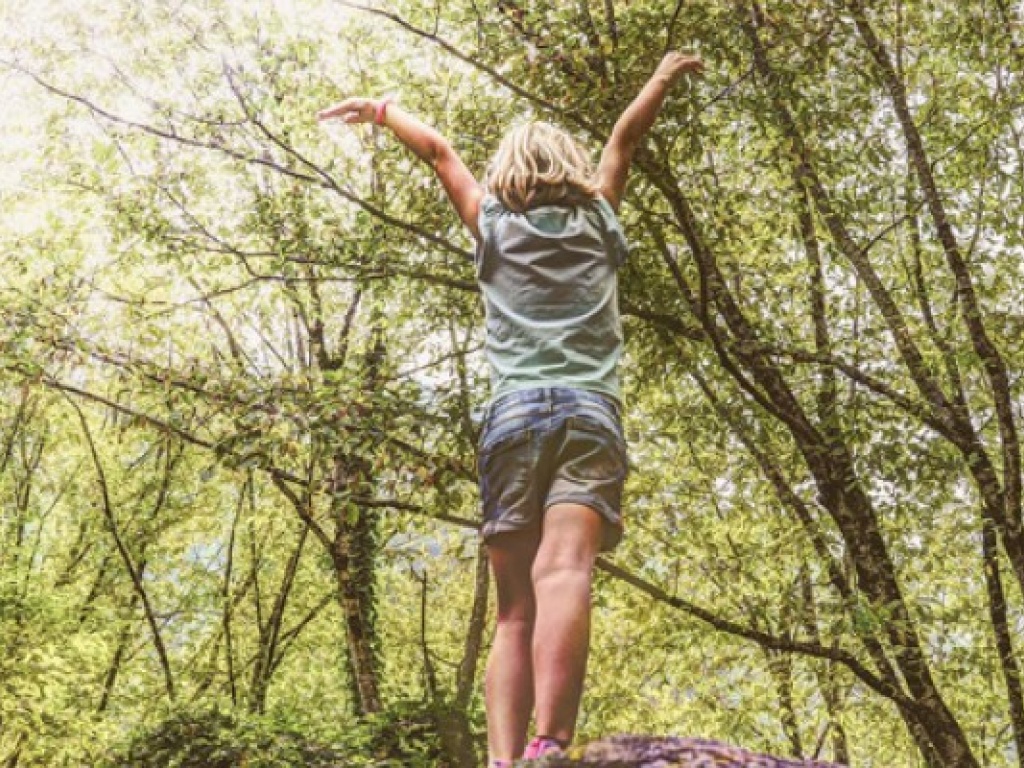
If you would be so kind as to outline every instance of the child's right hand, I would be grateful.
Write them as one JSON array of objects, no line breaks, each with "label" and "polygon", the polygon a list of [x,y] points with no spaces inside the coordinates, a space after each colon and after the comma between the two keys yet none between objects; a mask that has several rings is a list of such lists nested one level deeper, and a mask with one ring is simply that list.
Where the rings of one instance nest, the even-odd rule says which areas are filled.
[{"label": "child's right hand", "polygon": [[317,113],[317,120],[322,121],[338,117],[344,122],[351,124],[373,122],[378,108],[378,100],[354,97],[344,100],[332,106]]},{"label": "child's right hand", "polygon": [[701,58],[694,54],[674,51],[668,53],[664,56],[657,69],[656,74],[666,76],[673,82],[677,80],[684,74],[703,74],[704,64]]}]

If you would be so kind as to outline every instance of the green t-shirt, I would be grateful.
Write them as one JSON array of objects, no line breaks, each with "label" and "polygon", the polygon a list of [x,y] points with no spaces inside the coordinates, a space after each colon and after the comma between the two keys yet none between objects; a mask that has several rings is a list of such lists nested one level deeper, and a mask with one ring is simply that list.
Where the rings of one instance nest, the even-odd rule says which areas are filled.
[{"label": "green t-shirt", "polygon": [[482,291],[486,313],[486,355],[491,368],[493,400],[506,392],[534,387],[564,386],[601,392],[622,400],[616,367],[622,352],[623,338],[618,306],[616,271],[626,259],[628,251],[623,232],[609,203],[600,197],[576,206],[550,205],[535,207],[522,214],[507,209],[491,194],[483,199],[478,222],[481,238],[476,251],[477,277]]}]

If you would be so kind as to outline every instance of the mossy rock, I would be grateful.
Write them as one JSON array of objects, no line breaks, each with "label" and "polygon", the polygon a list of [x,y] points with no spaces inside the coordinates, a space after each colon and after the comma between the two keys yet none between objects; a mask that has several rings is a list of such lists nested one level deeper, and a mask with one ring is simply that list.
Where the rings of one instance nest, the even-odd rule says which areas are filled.
[{"label": "mossy rock", "polygon": [[565,755],[550,756],[538,761],[523,761],[516,764],[522,768],[778,768],[844,768],[838,764],[771,756],[753,752],[711,740],[689,738],[622,735],[594,742],[584,746],[570,748]]}]

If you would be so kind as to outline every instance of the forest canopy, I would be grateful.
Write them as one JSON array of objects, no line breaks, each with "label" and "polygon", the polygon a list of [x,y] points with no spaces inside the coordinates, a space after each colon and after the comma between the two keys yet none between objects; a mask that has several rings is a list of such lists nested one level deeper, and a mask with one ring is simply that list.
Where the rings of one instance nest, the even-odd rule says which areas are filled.
[{"label": "forest canopy", "polygon": [[710,737],[777,754],[877,767],[1024,767],[1024,521],[1020,439],[1024,358],[1024,4],[1016,0],[577,0],[573,2],[220,0],[139,3],[57,0],[0,9],[0,648],[0,766],[169,765],[191,748],[195,765],[308,765],[477,765],[482,758],[482,662],[493,634],[486,555],[477,538],[476,442],[489,388],[472,244],[430,171],[383,130],[316,123],[316,111],[348,95],[390,96],[441,131],[480,177],[503,132],[525,119],[544,119],[573,132],[596,156],[622,110],[668,49],[698,50],[706,74],[674,93],[637,157],[620,216],[632,251],[618,278],[627,345],[621,369],[630,464],[624,543],[598,566],[592,650],[578,739],[623,732]]}]

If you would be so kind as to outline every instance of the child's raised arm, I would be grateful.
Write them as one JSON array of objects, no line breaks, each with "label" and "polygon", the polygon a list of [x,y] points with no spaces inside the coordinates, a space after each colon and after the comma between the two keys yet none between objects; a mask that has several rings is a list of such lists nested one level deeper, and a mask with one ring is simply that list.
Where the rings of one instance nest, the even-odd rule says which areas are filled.
[{"label": "child's raised arm", "polygon": [[318,113],[318,120],[324,120],[339,117],[346,123],[375,122],[391,129],[397,138],[435,171],[458,214],[475,238],[479,239],[477,220],[480,204],[484,194],[480,185],[448,142],[439,132],[410,115],[396,105],[385,101],[365,98],[348,98]]},{"label": "child's raised arm", "polygon": [[673,52],[665,55],[654,73],[633,101],[620,116],[602,153],[598,169],[601,193],[617,211],[624,192],[632,158],[641,141],[654,122],[671,87],[686,73],[698,74],[704,69],[700,57]]}]

